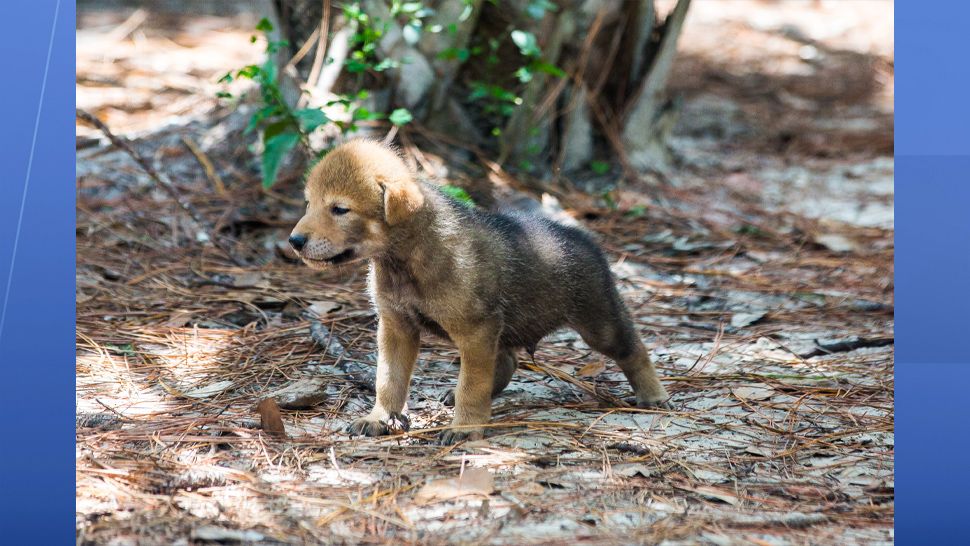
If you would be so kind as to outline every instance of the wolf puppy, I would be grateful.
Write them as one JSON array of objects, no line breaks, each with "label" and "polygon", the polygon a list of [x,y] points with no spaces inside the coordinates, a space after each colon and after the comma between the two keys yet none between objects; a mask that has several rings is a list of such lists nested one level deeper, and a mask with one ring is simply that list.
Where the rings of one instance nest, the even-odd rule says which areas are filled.
[{"label": "wolf puppy", "polygon": [[667,395],[617,291],[607,261],[595,243],[584,232],[537,216],[491,214],[456,202],[431,185],[415,182],[404,164],[392,150],[369,140],[353,140],[336,148],[311,170],[306,183],[307,210],[288,240],[306,264],[315,269],[370,259],[369,289],[379,317],[375,407],[370,414],[350,424],[350,434],[387,435],[391,421],[408,422],[402,414],[423,330],[454,341],[461,355],[453,424],[439,438],[446,444],[481,438],[491,415],[491,399],[507,386],[517,365],[516,351],[521,348],[533,349],[542,337],[565,325],[577,331],[588,345],[617,362],[634,389],[638,407],[664,406]]}]

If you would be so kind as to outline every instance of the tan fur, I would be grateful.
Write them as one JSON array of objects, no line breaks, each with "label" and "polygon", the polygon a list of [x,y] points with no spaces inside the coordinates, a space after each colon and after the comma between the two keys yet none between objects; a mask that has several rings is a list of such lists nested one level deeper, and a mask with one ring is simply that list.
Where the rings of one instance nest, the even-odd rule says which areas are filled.
[{"label": "tan fur", "polygon": [[[370,259],[369,289],[378,313],[378,362],[376,376],[376,403],[370,414],[352,423],[350,432],[371,435],[385,434],[394,421],[407,424],[403,414],[422,329],[446,337],[457,345],[461,359],[452,427],[441,435],[445,443],[482,436],[491,414],[491,398],[507,385],[516,365],[514,349],[536,343],[547,331],[531,332],[528,325],[543,321],[547,330],[560,324],[575,327],[592,347],[616,359],[633,386],[639,405],[646,407],[663,404],[667,396],[639,339],[634,338],[632,324],[614,288],[607,265],[594,245],[579,235],[545,229],[523,232],[531,242],[529,247],[513,247],[509,234],[498,233],[487,218],[462,209],[435,190],[414,181],[403,163],[392,150],[373,142],[362,140],[348,142],[329,153],[309,174],[306,185],[307,211],[292,232],[308,239],[299,254],[310,267],[328,267],[329,260],[344,263]],[[579,262],[572,288],[566,279],[528,267]],[[579,301],[572,293],[591,294],[591,300]],[[582,266],[591,269],[590,279],[582,271]],[[338,214],[334,205],[350,211]],[[530,255],[515,256],[516,248]],[[580,323],[588,315],[592,324]]]}]

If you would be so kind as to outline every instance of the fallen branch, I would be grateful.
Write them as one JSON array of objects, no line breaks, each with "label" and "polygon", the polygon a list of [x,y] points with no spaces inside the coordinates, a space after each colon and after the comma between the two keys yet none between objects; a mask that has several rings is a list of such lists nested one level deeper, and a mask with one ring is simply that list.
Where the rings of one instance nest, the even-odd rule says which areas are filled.
[{"label": "fallen branch", "polygon": [[815,343],[817,348],[811,351],[798,355],[803,359],[835,353],[849,352],[861,348],[873,348],[894,345],[894,337],[867,338],[856,338],[827,344],[819,342],[816,338]]},{"label": "fallen branch", "polygon": [[163,177],[156,170],[147,159],[134,149],[126,138],[117,136],[101,121],[93,115],[82,109],[76,109],[76,117],[100,130],[109,140],[113,145],[126,152],[142,169],[153,180],[172,197],[175,202],[190,216],[206,239],[211,243],[235,264],[242,267],[247,265],[233,255],[231,251],[209,233],[209,229],[204,219],[191,203],[184,199],[172,183]]},{"label": "fallen branch", "polygon": [[311,338],[324,349],[324,352],[335,358],[337,367],[347,374],[349,381],[371,393],[375,392],[375,386],[372,368],[360,363],[361,360],[376,363],[376,359],[372,355],[368,355],[361,358],[353,358],[350,353],[329,330],[325,325],[318,321],[312,319],[310,328]]},{"label": "fallen branch", "polygon": [[227,191],[225,185],[211,160],[199,146],[189,137],[184,135],[180,137],[182,141],[203,168],[207,177],[213,185],[217,192],[222,197],[227,197]]}]

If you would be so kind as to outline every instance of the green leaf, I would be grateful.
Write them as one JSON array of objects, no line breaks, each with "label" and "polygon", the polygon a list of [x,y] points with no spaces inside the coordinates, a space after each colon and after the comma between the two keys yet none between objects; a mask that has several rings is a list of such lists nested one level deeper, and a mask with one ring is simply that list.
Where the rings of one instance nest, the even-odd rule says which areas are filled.
[{"label": "green leaf", "polygon": [[284,48],[289,46],[289,42],[285,40],[279,41],[268,41],[267,43],[266,52],[270,54],[274,54]]},{"label": "green leaf", "polygon": [[317,108],[303,108],[305,109],[296,110],[293,114],[297,119],[302,130],[306,133],[311,133],[319,127],[327,123],[329,119],[324,113],[323,111]]},{"label": "green leaf", "polygon": [[529,32],[518,30],[513,30],[511,33],[511,37],[513,41],[523,55],[529,57],[538,57],[541,55],[541,51],[538,45],[535,35]]},{"label": "green leaf", "polygon": [[529,67],[523,66],[518,69],[514,74],[519,81],[523,83],[529,83],[533,78],[533,72]]},{"label": "green leaf", "polygon": [[388,119],[392,124],[396,126],[400,126],[405,125],[411,121],[412,121],[413,117],[409,110],[404,108],[397,108],[389,115]]},{"label": "green leaf", "polygon": [[366,71],[369,65],[366,63],[358,60],[352,59],[348,59],[345,63],[346,70],[350,73],[361,73]]},{"label": "green leaf", "polygon": [[236,76],[238,78],[254,79],[256,75],[260,73],[260,68],[256,65],[248,65],[241,68],[237,71]]},{"label": "green leaf", "polygon": [[259,80],[262,85],[275,85],[277,78],[277,66],[272,58],[267,58],[267,59],[260,68],[259,76]]},{"label": "green leaf", "polygon": [[400,64],[399,62],[393,59],[388,58],[382,60],[377,64],[372,67],[376,72],[380,72],[398,67]]},{"label": "green leaf", "polygon": [[540,71],[551,75],[557,77],[561,77],[565,76],[565,72],[558,67],[552,64],[542,61],[535,61],[530,64],[530,68],[536,71]]},{"label": "green leaf", "polygon": [[263,121],[278,113],[278,108],[274,105],[266,105],[252,115],[244,131],[244,134],[249,134]]},{"label": "green leaf", "polygon": [[488,88],[483,84],[477,83],[473,83],[472,91],[469,94],[469,100],[474,101],[484,98],[488,95]]},{"label": "green leaf", "polygon": [[406,108],[396,108],[386,119],[397,126],[406,125],[415,117],[411,115],[411,111]]},{"label": "green leaf", "polygon": [[475,202],[467,192],[467,191],[460,187],[449,185],[443,185],[439,188],[444,194],[465,205],[471,207],[475,207]]},{"label": "green leaf", "polygon": [[120,355],[129,356],[133,357],[138,355],[132,343],[127,343],[122,345],[112,344],[106,344],[106,347],[113,352]]},{"label": "green leaf", "polygon": [[362,121],[377,120],[385,118],[383,113],[377,112],[372,112],[367,109],[363,107],[359,107],[353,112],[352,117],[352,121]]},{"label": "green leaf", "polygon": [[458,56],[459,49],[454,47],[449,47],[444,49],[438,53],[437,58],[443,60],[455,60]]},{"label": "green leaf", "polygon": [[278,122],[268,127],[264,133],[264,148],[262,158],[262,165],[263,187],[268,189],[275,184],[278,171],[284,157],[299,143],[300,137],[298,133],[287,129],[289,124],[285,122]]},{"label": "green leaf", "polygon": [[361,9],[359,5],[355,3],[350,3],[345,5],[343,9],[345,17],[356,20],[363,15]]},{"label": "green leaf", "polygon": [[259,31],[266,32],[271,32],[274,28],[271,22],[266,18],[262,18],[257,24],[255,28]]},{"label": "green leaf", "polygon": [[636,205],[627,210],[625,216],[634,218],[643,217],[646,213],[646,207],[643,205]]},{"label": "green leaf", "polygon": [[601,175],[605,174],[610,171],[611,167],[610,163],[605,161],[598,160],[594,160],[589,163],[590,168],[596,175]]},{"label": "green leaf", "polygon": [[343,106],[349,110],[351,99],[345,96],[341,96],[341,97],[335,100],[328,101],[325,105],[329,107],[339,104]]},{"label": "green leaf", "polygon": [[437,57],[443,60],[453,60],[457,59],[461,62],[467,61],[471,55],[471,51],[466,48],[460,48],[449,47],[440,52]]}]

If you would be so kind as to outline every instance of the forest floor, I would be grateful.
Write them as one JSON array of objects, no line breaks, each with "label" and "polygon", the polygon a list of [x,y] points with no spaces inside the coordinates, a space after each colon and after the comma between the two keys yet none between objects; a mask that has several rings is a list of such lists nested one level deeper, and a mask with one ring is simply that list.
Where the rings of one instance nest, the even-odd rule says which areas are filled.
[{"label": "forest floor", "polygon": [[[354,371],[372,365],[376,317],[366,298],[364,268],[340,274],[313,272],[291,260],[281,244],[302,212],[298,171],[290,172],[273,192],[260,192],[258,165],[239,130],[248,110],[218,104],[216,79],[229,69],[259,60],[260,51],[247,40],[258,17],[249,13],[194,16],[78,7],[77,103],[129,139],[201,214],[233,252],[256,265],[238,266],[211,246],[178,205],[131,158],[90,127],[79,123],[77,159],[77,531],[79,544],[327,543],[490,544],[865,544],[893,542],[894,487],[893,306],[893,59],[891,2],[695,2],[670,83],[684,101],[672,145],[683,163],[665,184],[630,183],[613,192],[613,206],[583,195],[559,196],[565,211],[596,234],[609,255],[619,285],[672,397],[673,411],[648,411],[614,407],[601,400],[630,392],[619,370],[566,331],[546,338],[495,403],[488,439],[444,448],[433,441],[452,413],[437,398],[457,380],[454,348],[431,340],[424,344],[409,401],[411,432],[383,438],[349,438],[342,429],[374,400]],[[451,158],[446,148],[412,143],[402,148],[419,172],[440,174]],[[262,431],[255,405],[267,397],[289,402],[282,412],[285,437]]]}]

